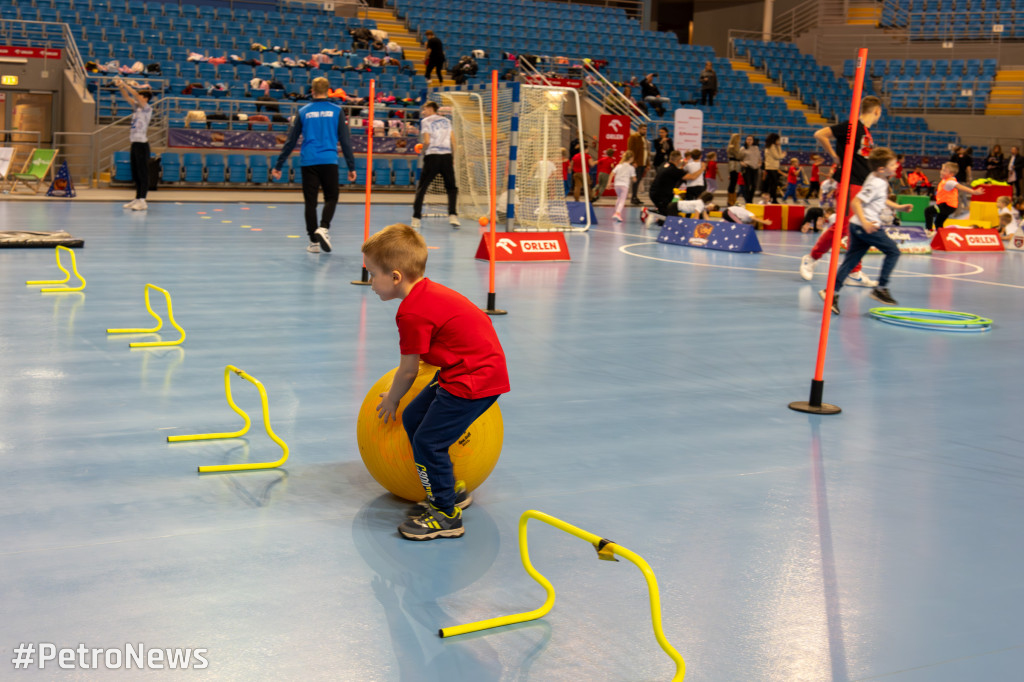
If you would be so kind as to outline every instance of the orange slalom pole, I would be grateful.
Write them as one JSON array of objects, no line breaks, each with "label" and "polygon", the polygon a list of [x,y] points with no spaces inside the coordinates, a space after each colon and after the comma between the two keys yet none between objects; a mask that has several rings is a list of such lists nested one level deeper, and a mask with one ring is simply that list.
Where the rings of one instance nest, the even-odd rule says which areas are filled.
[{"label": "orange slalom pole", "polygon": [[[365,191],[364,218],[364,242],[369,238],[370,232],[371,210],[371,188],[373,168],[373,146],[374,124],[375,84],[375,80],[371,79],[369,85],[369,109],[367,135],[368,139],[367,146],[367,161]],[[369,277],[364,261],[362,265],[361,280],[350,281],[352,285],[369,285]]]},{"label": "orange slalom pole", "polygon": [[841,177],[838,190],[837,210],[837,228],[833,232],[830,260],[815,372],[812,382],[809,400],[790,403],[789,407],[797,411],[819,414],[838,414],[842,409],[835,405],[822,403],[823,389],[823,375],[831,318],[831,309],[835,294],[835,279],[838,266],[842,234],[847,227],[848,221],[849,190],[854,150],[859,141],[856,134],[860,113],[860,102],[863,92],[863,86],[866,70],[868,49],[860,48],[857,55],[846,147],[843,154]]},{"label": "orange slalom pole", "polygon": [[508,311],[496,309],[495,279],[496,247],[496,225],[497,175],[497,131],[498,109],[498,70],[492,70],[491,79],[491,137],[490,154],[491,158],[490,171],[490,198],[489,205],[490,213],[489,217],[490,221],[489,248],[490,253],[489,264],[489,286],[487,306],[485,312],[491,315],[505,315]]}]

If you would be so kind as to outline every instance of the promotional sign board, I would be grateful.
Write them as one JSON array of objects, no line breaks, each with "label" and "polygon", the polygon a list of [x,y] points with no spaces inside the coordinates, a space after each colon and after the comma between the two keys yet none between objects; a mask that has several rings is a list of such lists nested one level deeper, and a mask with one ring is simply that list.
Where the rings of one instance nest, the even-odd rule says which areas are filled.
[{"label": "promotional sign board", "polygon": [[1005,251],[1004,247],[997,231],[990,229],[972,229],[944,228],[938,229],[931,243],[933,250],[948,251],[965,251],[974,252]]},{"label": "promotional sign board", "polygon": [[[567,261],[571,260],[563,232],[537,232],[535,233],[498,233],[495,237],[495,260],[504,262],[517,261]],[[490,234],[483,234],[475,258],[488,261],[490,255]]]},{"label": "promotional sign board", "polygon": [[675,149],[681,151],[703,148],[702,134],[703,130],[703,111],[696,109],[689,109],[681,108],[674,111],[674,131],[673,140]]}]

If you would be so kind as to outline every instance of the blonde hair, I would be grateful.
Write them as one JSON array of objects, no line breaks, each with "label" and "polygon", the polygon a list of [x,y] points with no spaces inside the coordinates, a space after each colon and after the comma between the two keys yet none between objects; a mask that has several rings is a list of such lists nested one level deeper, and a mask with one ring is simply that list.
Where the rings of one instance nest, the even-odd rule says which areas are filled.
[{"label": "blonde hair", "polygon": [[739,133],[733,133],[730,137],[727,150],[727,153],[735,156],[739,153],[741,137]]},{"label": "blonde hair", "polygon": [[706,155],[707,160],[717,160],[717,152],[713,151],[709,151]]},{"label": "blonde hair", "polygon": [[996,203],[998,205],[1001,207],[1005,207],[1009,206],[1011,202],[1011,197],[1004,195],[997,198]]},{"label": "blonde hair", "polygon": [[628,163],[632,161],[634,157],[634,155],[632,151],[627,150],[624,154],[620,162],[621,163]]},{"label": "blonde hair", "polygon": [[426,243],[422,235],[410,226],[403,224],[392,224],[372,235],[364,242],[361,250],[365,257],[381,267],[385,272],[398,271],[406,278],[414,281],[423,277],[428,255]]},{"label": "blonde hair", "polygon": [[323,77],[318,77],[313,79],[311,86],[311,91],[314,96],[324,96],[328,94],[329,88],[329,81]]},{"label": "blonde hair", "polygon": [[951,162],[946,162],[941,165],[941,170],[947,173],[947,174],[954,175],[958,172],[959,168],[958,164]]}]

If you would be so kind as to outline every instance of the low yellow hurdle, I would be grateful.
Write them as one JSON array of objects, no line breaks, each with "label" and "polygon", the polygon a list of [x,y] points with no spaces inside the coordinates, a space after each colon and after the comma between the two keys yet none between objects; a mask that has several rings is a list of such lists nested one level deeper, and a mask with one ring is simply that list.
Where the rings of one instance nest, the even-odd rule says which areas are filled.
[{"label": "low yellow hurdle", "polygon": [[145,300],[147,311],[157,320],[157,324],[153,329],[131,328],[106,329],[108,334],[129,333],[156,333],[163,327],[163,319],[152,308],[150,300],[150,291],[155,290],[163,293],[166,299],[168,308],[168,320],[181,334],[180,338],[174,341],[134,342],[129,344],[130,348],[157,347],[175,346],[183,343],[186,337],[185,330],[174,320],[171,296],[168,291],[147,282],[145,286]]},{"label": "low yellow hurdle", "polygon": [[255,385],[259,392],[262,404],[262,410],[267,435],[283,449],[282,457],[275,462],[200,466],[197,471],[201,473],[215,472],[257,470],[275,468],[285,464],[289,455],[289,446],[275,434],[270,424],[269,405],[266,390],[261,382],[237,367],[228,364],[224,372],[224,381],[226,398],[229,406],[246,421],[240,430],[228,433],[215,433],[173,436],[166,437],[168,442],[177,442],[237,438],[247,433],[251,426],[251,418],[233,400],[229,377],[233,373]]},{"label": "low yellow hurdle", "polygon": [[[61,280],[47,280],[27,281],[25,285],[30,286],[64,284],[70,281],[72,273],[80,280],[81,284],[76,287],[53,287],[40,289],[41,293],[65,293],[82,291],[86,286],[86,280],[77,270],[76,258],[73,250],[59,244],[55,249],[55,253],[56,263],[59,269],[65,274],[65,278]],[[66,251],[70,254],[72,267],[71,273],[62,265],[60,256],[61,250]]]},{"label": "low yellow hurdle", "polygon": [[536,519],[593,544],[600,560],[618,561],[614,555],[619,555],[636,565],[644,575],[648,586],[654,635],[660,646],[676,665],[675,675],[671,678],[672,682],[679,682],[685,677],[685,660],[669,642],[663,633],[659,592],[655,575],[649,565],[642,557],[618,544],[576,527],[561,520],[536,510],[526,510],[519,520],[519,546],[522,562],[527,573],[546,590],[547,597],[543,605],[532,611],[484,620],[462,625],[439,629],[439,636],[443,638],[539,619],[550,611],[555,601],[555,591],[551,583],[533,567],[529,557],[527,527],[529,519]]}]

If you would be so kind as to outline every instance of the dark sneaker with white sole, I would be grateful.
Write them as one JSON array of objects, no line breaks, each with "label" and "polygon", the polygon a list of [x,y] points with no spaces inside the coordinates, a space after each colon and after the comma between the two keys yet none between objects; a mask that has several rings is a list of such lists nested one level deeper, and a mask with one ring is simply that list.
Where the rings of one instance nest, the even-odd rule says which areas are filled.
[{"label": "dark sneaker with white sole", "polygon": [[880,302],[893,306],[898,305],[897,301],[891,296],[887,287],[875,287],[871,292],[871,297]]},{"label": "dark sneaker with white sole", "polygon": [[[839,301],[839,294],[834,294],[832,303],[831,308],[832,313],[837,315],[840,314]],[[826,296],[827,294],[826,290],[819,290],[819,295],[822,300],[826,300]]]},{"label": "dark sneaker with white sole", "polygon": [[319,244],[324,252],[331,252],[331,244],[327,228],[321,226],[314,232],[313,237]]},{"label": "dark sneaker with white sole", "polygon": [[407,520],[397,527],[402,536],[412,540],[430,540],[442,537],[461,537],[464,533],[461,508],[455,507],[451,514],[446,514],[432,505],[428,505],[419,516]]}]

